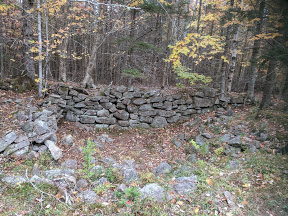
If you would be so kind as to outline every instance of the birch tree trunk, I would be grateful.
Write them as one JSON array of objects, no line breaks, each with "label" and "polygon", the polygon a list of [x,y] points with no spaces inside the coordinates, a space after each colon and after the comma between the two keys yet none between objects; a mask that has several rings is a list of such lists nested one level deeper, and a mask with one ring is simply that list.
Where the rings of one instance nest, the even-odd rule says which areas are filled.
[{"label": "birch tree trunk", "polygon": [[41,22],[41,17],[40,4],[41,4],[40,0],[37,0],[38,17],[38,34],[39,50],[39,68],[39,74],[38,97],[41,98],[42,98],[43,94],[42,93],[43,84],[42,86],[43,81],[42,70],[42,39]]},{"label": "birch tree trunk", "polygon": [[0,13],[0,78],[3,78],[4,76],[4,64],[3,49],[3,44],[4,42],[2,28],[2,17]]},{"label": "birch tree trunk", "polygon": [[236,65],[237,53],[238,41],[239,31],[239,27],[237,27],[236,34],[234,34],[232,42],[232,50],[231,61],[229,71],[228,78],[228,82],[227,91],[230,92],[231,92],[232,86],[233,77],[235,72]]},{"label": "birch tree trunk", "polygon": [[[47,44],[46,48],[45,65],[45,81],[44,88],[47,89],[48,72],[49,68],[50,68],[49,61],[49,47]],[[45,11],[44,9],[45,17],[45,24],[46,36],[46,40],[49,41],[49,28],[48,24],[49,24],[47,12],[47,0],[44,0],[45,4]],[[45,96],[45,93],[44,94]]]},{"label": "birch tree trunk", "polygon": [[[254,96],[255,86],[257,71],[257,62],[260,52],[260,46],[261,42],[259,39],[254,41],[253,49],[250,61],[251,62],[250,71],[250,80],[249,78],[248,86],[247,95],[245,100],[249,100],[254,101]],[[261,0],[258,13],[259,22],[257,22],[256,30],[254,35],[256,35],[261,34],[262,30],[263,17],[264,13],[265,5],[265,0]]]}]

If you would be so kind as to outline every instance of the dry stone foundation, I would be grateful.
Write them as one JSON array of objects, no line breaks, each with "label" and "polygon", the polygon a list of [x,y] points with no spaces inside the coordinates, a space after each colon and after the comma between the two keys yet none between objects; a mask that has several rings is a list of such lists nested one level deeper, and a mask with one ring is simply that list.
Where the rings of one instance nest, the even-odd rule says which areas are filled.
[{"label": "dry stone foundation", "polygon": [[95,125],[98,128],[118,127],[125,128],[132,128],[139,127],[143,128],[156,127],[162,127],[166,126],[170,123],[174,123],[182,120],[186,120],[195,115],[225,108],[230,104],[240,107],[243,103],[243,96],[239,95],[227,97],[219,97],[216,90],[212,88],[205,87],[197,91],[186,92],[186,95],[178,94],[170,94],[164,93],[159,90],[143,90],[136,88],[128,88],[124,86],[102,88],[95,91],[88,92],[87,90],[64,85],[60,85],[53,90],[53,94],[50,94],[49,98],[41,102],[40,106],[44,107],[55,104],[61,109],[66,120],[74,122],[79,122],[83,124]]}]

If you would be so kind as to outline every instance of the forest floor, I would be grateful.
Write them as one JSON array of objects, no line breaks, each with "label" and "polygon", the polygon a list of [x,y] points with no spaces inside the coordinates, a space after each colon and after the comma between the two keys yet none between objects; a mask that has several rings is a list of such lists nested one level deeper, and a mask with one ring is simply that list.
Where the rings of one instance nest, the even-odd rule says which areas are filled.
[{"label": "forest floor", "polygon": [[[57,188],[50,185],[42,184],[36,188],[29,183],[13,186],[0,183],[0,215],[244,215],[265,215],[277,216],[288,215],[288,155],[273,154],[273,149],[281,149],[288,141],[288,113],[282,110],[283,101],[274,99],[272,107],[258,114],[258,106],[249,106],[233,109],[233,115],[222,120],[215,116],[215,112],[199,115],[186,122],[173,124],[161,129],[135,129],[125,130],[105,129],[99,130],[92,127],[79,128],[75,123],[62,120],[58,123],[57,139],[61,140],[65,135],[70,134],[74,137],[75,143],[74,148],[67,148],[58,141],[58,145],[63,151],[63,156],[59,161],[55,162],[48,153],[41,155],[36,159],[30,159],[11,157],[0,157],[0,174],[17,173],[30,173],[36,167],[43,171],[57,168],[67,159],[77,160],[78,164],[77,179],[83,178],[90,182],[95,181],[85,174],[85,141],[94,139],[98,136],[106,134],[115,140],[111,143],[105,143],[104,148],[97,148],[93,154],[96,164],[103,165],[102,159],[112,157],[117,163],[122,164],[128,160],[135,160],[134,166],[139,175],[139,180],[125,185],[128,187],[122,192],[116,189],[123,181],[123,177],[110,167],[105,167],[105,171],[102,175],[110,181],[99,187],[92,188],[100,199],[95,204],[89,204],[80,202],[70,206],[65,205],[63,197]],[[0,90],[1,101],[11,99],[10,103],[0,104],[0,138],[10,129],[19,130],[14,114],[18,110],[17,99],[22,99],[22,104],[29,98],[33,98],[33,93],[24,93],[18,96],[16,93]],[[239,130],[242,140],[258,141],[260,145],[256,151],[244,150],[232,154],[225,152],[226,143],[221,141],[221,137],[234,130]],[[167,190],[171,198],[161,202],[141,198],[140,188],[151,183],[156,183]],[[181,195],[174,193],[171,189],[176,177],[197,175],[196,189],[188,195]],[[194,141],[199,134],[204,132],[210,134],[212,138],[203,146],[196,151],[196,161],[188,159],[195,144]],[[155,176],[151,171],[162,162],[167,162],[173,169],[165,175]],[[187,140],[178,148],[173,141],[179,134],[185,134]],[[268,135],[263,140],[259,139],[260,134]],[[190,124],[198,118],[197,124]],[[73,194],[77,196],[78,191]]]}]

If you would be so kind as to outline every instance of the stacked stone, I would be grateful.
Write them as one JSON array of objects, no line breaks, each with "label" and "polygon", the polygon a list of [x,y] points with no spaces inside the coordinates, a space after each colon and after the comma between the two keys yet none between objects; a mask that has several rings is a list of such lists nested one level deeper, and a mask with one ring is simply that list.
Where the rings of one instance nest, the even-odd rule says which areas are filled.
[{"label": "stacked stone", "polygon": [[125,128],[132,128],[139,127],[143,128],[156,127],[163,127],[169,124],[188,119],[193,115],[212,111],[228,103],[230,99],[225,98],[224,101],[217,98],[216,90],[208,87],[203,89],[195,93],[191,93],[187,96],[176,94],[168,95],[157,90],[146,91],[135,88],[128,88],[124,86],[112,87],[95,92],[92,94],[84,89],[59,85],[54,95],[50,95],[47,101],[51,104],[57,104],[63,111],[65,118],[69,121],[78,121],[84,124],[89,124],[94,125],[98,128],[103,128],[119,126]]}]

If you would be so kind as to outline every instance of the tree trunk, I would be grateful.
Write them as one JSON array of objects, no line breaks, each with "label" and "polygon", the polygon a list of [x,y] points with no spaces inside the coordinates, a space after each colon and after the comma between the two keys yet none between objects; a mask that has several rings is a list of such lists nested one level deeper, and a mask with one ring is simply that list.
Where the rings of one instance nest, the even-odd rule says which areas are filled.
[{"label": "tree trunk", "polygon": [[[284,86],[282,92],[282,97],[283,99],[286,103],[286,108],[288,111],[288,71],[286,72],[286,76]],[[288,70],[288,69],[285,69],[287,70]]]},{"label": "tree trunk", "polygon": [[202,0],[200,0],[199,3],[198,19],[197,22],[197,33],[199,33],[200,26],[201,14]]},{"label": "tree trunk", "polygon": [[[69,36],[65,36],[63,40],[62,39],[61,50],[62,54],[60,55],[59,72],[59,80],[65,82],[67,81],[67,52],[68,48]],[[69,8],[70,4],[69,0],[67,2],[67,10],[66,12],[64,8],[64,11],[62,27],[60,28],[65,28],[65,27],[67,24],[67,14],[69,14]]]},{"label": "tree trunk", "polygon": [[276,78],[276,74],[275,70],[277,65],[277,60],[273,59],[272,58],[269,62],[268,70],[267,72],[266,79],[263,91],[263,95],[262,100],[260,105],[260,109],[264,109],[268,107],[271,103],[271,97],[274,85],[275,80]]},{"label": "tree trunk", "polygon": [[59,70],[59,80],[63,82],[66,82],[67,80],[67,63],[66,65],[67,59],[68,42],[68,36],[65,36],[65,37],[62,42],[61,51],[62,53],[60,57]]},{"label": "tree trunk", "polygon": [[38,18],[38,33],[39,51],[39,69],[39,74],[38,97],[41,98],[42,98],[43,94],[42,93],[43,84],[42,67],[42,38],[41,21],[41,13],[40,8],[41,0],[37,0]]},{"label": "tree trunk", "polygon": [[[260,52],[260,40],[255,40],[254,42],[253,49],[250,61],[251,64],[250,69],[250,78],[248,84],[248,88],[247,93],[246,100],[248,99],[252,101],[254,101],[254,96],[255,84],[257,72],[257,62]],[[256,30],[254,35],[256,35],[261,34],[262,30],[263,17],[264,13],[265,5],[265,0],[261,0],[258,13],[259,22],[257,22]]]},{"label": "tree trunk", "polygon": [[[50,46],[46,45],[46,49],[45,64],[45,82],[44,86],[45,90],[47,89],[48,73],[49,67],[50,69],[49,60],[49,47]],[[46,37],[46,41],[49,41],[49,28],[48,24],[49,24],[48,20],[47,9],[47,0],[43,1],[45,2],[45,8],[44,12],[45,16],[45,23]],[[44,95],[45,97],[45,93],[44,91]]]},{"label": "tree trunk", "polygon": [[33,46],[34,45],[30,42],[33,40],[33,19],[30,13],[26,12],[29,10],[33,8],[33,0],[24,0],[22,1],[23,13],[22,11],[23,21],[22,29],[23,35],[23,52],[25,69],[24,72],[31,80],[32,82],[35,78],[35,67],[34,63],[33,56],[30,50]]},{"label": "tree trunk", "polygon": [[4,77],[4,64],[3,49],[3,45],[4,41],[2,29],[2,17],[0,13],[0,79]]},{"label": "tree trunk", "polygon": [[90,55],[87,67],[85,72],[85,76],[82,82],[83,86],[86,87],[89,85],[93,85],[94,83],[94,81],[92,75],[93,69],[94,69],[96,65],[96,61],[97,53],[99,47],[98,47],[97,43],[93,46],[92,51]]}]

